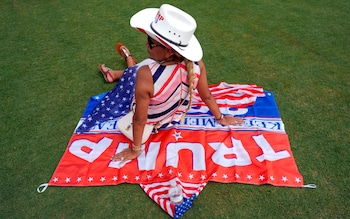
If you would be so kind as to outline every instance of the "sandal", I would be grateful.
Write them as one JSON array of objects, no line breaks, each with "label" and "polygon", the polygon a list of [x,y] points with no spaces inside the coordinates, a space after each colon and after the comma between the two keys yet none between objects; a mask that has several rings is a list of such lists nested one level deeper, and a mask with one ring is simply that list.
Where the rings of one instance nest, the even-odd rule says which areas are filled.
[{"label": "sandal", "polygon": [[[100,64],[99,67],[100,71],[103,75],[106,82],[110,83],[114,82],[114,78],[111,72],[113,70],[107,67],[104,64]],[[101,68],[103,67],[107,68],[107,71],[105,71]]]},{"label": "sandal", "polygon": [[128,60],[126,59],[130,56],[136,64],[136,61],[134,57],[132,56],[130,52],[124,44],[120,42],[119,41],[116,45],[116,50],[120,56],[124,58],[126,62]]}]

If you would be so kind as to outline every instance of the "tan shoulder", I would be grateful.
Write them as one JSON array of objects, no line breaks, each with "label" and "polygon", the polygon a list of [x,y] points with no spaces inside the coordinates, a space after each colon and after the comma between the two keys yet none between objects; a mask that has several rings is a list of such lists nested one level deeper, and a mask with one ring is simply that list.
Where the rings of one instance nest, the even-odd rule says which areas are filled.
[{"label": "tan shoulder", "polygon": [[141,66],[138,70],[136,78],[136,93],[139,93],[139,96],[141,93],[146,94],[151,96],[153,93],[153,81],[152,74],[150,69],[146,64],[145,66]]}]

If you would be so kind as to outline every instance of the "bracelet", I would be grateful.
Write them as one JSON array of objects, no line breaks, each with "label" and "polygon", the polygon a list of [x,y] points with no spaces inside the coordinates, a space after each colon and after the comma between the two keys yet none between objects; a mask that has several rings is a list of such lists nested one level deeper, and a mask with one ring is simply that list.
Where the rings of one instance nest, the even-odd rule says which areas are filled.
[{"label": "bracelet", "polygon": [[218,119],[214,118],[219,122],[224,118],[224,115],[222,113],[219,119]]},{"label": "bracelet", "polygon": [[132,150],[135,151],[141,151],[142,149],[142,145],[138,146],[134,146],[136,145],[132,144]]}]

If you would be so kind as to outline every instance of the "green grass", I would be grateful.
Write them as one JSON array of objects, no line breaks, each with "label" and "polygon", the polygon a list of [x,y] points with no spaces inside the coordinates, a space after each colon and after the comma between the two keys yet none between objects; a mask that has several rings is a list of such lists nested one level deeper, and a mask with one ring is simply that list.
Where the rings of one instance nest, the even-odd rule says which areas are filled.
[{"label": "green grass", "polygon": [[[318,189],[304,189],[234,184],[209,183],[183,218],[349,218],[350,200],[349,178],[350,148],[349,125],[350,85],[350,2],[345,0],[332,1],[270,0],[242,0],[194,1],[172,0],[168,2],[181,8],[193,15],[199,24],[196,34],[202,45],[210,83],[216,83],[223,80],[232,83],[255,83],[274,93],[288,134],[295,160],[306,183],[317,183]],[[113,47],[118,40],[124,42],[139,61],[146,57],[145,36],[129,27],[129,18],[137,11],[146,7],[159,7],[162,1],[144,1],[50,0],[46,1],[28,0],[1,0],[0,27],[1,50],[0,57],[0,93],[2,101],[0,105],[0,154],[1,160],[0,173],[1,199],[0,218],[169,218],[137,185],[124,184],[116,186],[73,188],[50,187],[43,195],[36,192],[37,185],[48,181],[65,150],[68,142],[89,97],[111,89],[113,85],[104,83],[96,65],[105,62],[108,66],[122,68],[126,65],[117,55]]]}]

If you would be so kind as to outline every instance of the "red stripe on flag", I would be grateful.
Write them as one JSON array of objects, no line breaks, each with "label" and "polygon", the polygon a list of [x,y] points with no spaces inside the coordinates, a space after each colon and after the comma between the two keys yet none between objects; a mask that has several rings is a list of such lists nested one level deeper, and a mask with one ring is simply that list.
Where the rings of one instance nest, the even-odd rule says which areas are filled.
[{"label": "red stripe on flag", "polygon": [[182,182],[177,178],[167,181],[159,183],[144,184],[140,184],[141,187],[151,199],[152,199],[165,211],[172,217],[174,217],[175,209],[175,204],[173,204],[168,196],[168,191],[172,180],[176,180],[177,181],[179,185],[181,185],[184,197],[188,199],[194,195],[195,193],[197,197],[201,191],[202,191],[207,183],[206,182],[200,183],[188,183]]}]

